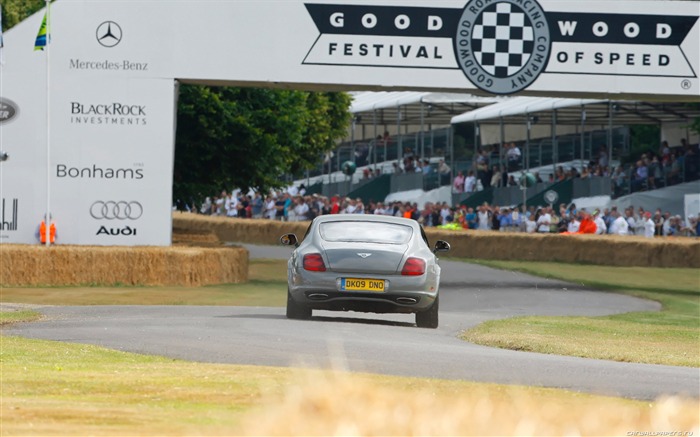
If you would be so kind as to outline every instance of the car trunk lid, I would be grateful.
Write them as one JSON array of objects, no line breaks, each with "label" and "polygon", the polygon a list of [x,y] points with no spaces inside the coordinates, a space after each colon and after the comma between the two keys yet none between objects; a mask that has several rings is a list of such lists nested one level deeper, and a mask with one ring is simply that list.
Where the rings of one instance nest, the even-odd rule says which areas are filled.
[{"label": "car trunk lid", "polygon": [[322,245],[329,263],[330,270],[343,273],[363,273],[392,274],[397,272],[400,268],[401,262],[408,248],[408,244],[385,244],[350,242],[324,242]]}]

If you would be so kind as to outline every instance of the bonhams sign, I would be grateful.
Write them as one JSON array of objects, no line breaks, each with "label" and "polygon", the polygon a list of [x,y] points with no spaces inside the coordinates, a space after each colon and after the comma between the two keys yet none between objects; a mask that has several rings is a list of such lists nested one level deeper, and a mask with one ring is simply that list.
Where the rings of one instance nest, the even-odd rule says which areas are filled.
[{"label": "bonhams sign", "polygon": [[462,9],[415,7],[315,4],[304,4],[320,33],[304,60],[303,64],[438,69],[459,69],[477,87],[492,94],[512,94],[526,89],[534,83],[542,73],[588,75],[647,76],[678,78],[678,87],[686,91],[692,84],[688,79],[698,77],[681,46],[698,19],[697,15],[658,15],[546,11],[536,0],[471,0]]}]

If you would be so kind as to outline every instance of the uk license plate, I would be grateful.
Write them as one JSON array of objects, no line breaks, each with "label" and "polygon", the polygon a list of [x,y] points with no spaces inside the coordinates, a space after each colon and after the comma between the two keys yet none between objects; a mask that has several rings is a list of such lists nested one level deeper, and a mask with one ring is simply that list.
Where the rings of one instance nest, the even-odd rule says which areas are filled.
[{"label": "uk license plate", "polygon": [[362,278],[341,278],[340,285],[341,291],[358,291],[381,292],[385,292],[385,281],[383,280],[372,279]]}]

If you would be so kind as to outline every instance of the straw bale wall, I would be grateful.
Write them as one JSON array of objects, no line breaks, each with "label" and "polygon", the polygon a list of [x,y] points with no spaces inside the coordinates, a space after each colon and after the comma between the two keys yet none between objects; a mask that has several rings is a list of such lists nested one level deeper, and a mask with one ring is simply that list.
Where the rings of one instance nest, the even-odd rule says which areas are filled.
[{"label": "straw bale wall", "polygon": [[246,282],[248,277],[248,251],[237,247],[127,247],[55,246],[48,248],[41,246],[2,244],[0,248],[0,286],[66,286],[89,285],[136,285],[199,286],[211,284]]},{"label": "straw bale wall", "polygon": [[207,216],[184,213],[174,213],[173,218],[173,228],[174,234],[185,234],[193,232],[212,232],[222,241],[269,245],[279,244],[279,238],[286,233],[294,233],[301,239],[309,226],[309,222],[285,222],[262,219],[239,219],[217,216]]},{"label": "straw bale wall", "polygon": [[[648,238],[630,236],[625,237],[615,236],[535,234],[470,231],[453,231],[425,229],[431,242],[442,238],[453,246],[448,256],[481,259],[547,261],[601,265],[700,268],[700,240],[692,238]],[[279,237],[285,233],[294,233],[301,239],[308,226],[308,222],[293,223],[265,220],[236,219],[176,213],[173,217],[174,228],[184,232],[213,232],[222,241],[261,244],[278,244]]]},{"label": "straw bale wall", "polygon": [[441,231],[425,230],[430,239],[443,239],[451,243],[452,250],[448,256],[483,259],[538,261],[547,261],[617,266],[665,267],[696,268],[700,267],[700,241],[689,238],[657,238],[651,239],[635,236],[617,236],[534,234],[473,231]]}]

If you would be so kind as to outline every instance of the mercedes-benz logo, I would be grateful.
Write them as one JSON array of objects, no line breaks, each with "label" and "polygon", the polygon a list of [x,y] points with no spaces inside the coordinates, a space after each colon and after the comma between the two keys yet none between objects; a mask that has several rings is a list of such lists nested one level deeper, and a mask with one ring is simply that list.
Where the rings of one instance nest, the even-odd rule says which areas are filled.
[{"label": "mercedes-benz logo", "polygon": [[136,220],[142,216],[143,212],[143,207],[139,202],[133,201],[129,202],[125,201],[121,201],[117,202],[113,201],[95,201],[90,208],[90,215],[97,220],[105,219],[106,220]]},{"label": "mercedes-benz logo", "polygon": [[119,44],[122,38],[122,31],[120,26],[116,22],[110,21],[105,21],[99,25],[96,31],[96,36],[97,40],[102,46],[110,48],[115,46]]},{"label": "mercedes-benz logo", "polygon": [[364,259],[372,255],[370,254],[372,253],[357,253],[357,255]]}]

